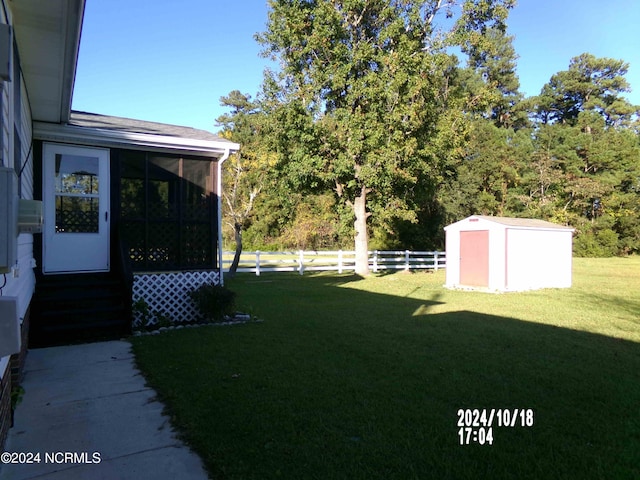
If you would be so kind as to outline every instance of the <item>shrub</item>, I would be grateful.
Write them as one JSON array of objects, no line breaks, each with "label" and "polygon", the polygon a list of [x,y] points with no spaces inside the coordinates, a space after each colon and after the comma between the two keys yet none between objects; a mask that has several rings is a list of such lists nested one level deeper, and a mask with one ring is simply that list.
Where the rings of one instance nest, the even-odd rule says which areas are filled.
[{"label": "shrub", "polygon": [[574,254],[579,257],[610,257],[618,254],[618,235],[610,229],[605,229],[594,232],[590,231],[579,234],[574,240]]},{"label": "shrub", "polygon": [[190,292],[190,296],[199,310],[208,320],[219,321],[223,320],[225,314],[233,314],[235,307],[235,293],[223,286],[207,283]]}]

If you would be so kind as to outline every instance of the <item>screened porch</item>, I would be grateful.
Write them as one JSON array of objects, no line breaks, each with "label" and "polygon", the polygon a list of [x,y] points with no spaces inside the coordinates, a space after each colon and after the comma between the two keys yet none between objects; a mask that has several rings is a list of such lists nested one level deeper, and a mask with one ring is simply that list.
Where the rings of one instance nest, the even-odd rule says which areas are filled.
[{"label": "screened porch", "polygon": [[112,163],[117,175],[113,182],[120,204],[112,206],[118,209],[118,227],[121,239],[133,272],[147,272],[216,269],[217,259],[217,204],[214,192],[216,171],[215,162],[210,158],[173,155],[130,150],[112,151]]}]

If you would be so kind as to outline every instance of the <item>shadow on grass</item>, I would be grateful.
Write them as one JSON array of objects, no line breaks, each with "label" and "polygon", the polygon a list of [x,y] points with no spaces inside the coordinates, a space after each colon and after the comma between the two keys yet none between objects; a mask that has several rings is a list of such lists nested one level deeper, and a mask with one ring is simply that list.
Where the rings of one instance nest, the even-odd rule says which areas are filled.
[{"label": "shadow on grass", "polygon": [[[134,340],[136,354],[145,373],[169,404],[189,438],[218,478],[233,478],[636,478],[640,476],[640,345],[627,341],[509,318],[464,311],[431,314],[431,307],[443,301],[438,290],[420,299],[338,287],[356,280],[351,277],[331,277],[278,278],[263,284],[235,280],[232,287],[266,322],[230,329],[202,329]],[[506,409],[533,410],[533,426],[493,427],[493,445],[460,445],[458,409]]]}]

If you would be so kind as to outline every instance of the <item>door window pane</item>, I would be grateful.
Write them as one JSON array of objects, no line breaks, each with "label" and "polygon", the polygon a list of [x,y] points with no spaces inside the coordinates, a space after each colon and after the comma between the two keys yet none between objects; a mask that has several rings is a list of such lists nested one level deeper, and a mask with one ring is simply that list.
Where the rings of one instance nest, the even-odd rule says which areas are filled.
[{"label": "door window pane", "polygon": [[55,175],[56,233],[99,233],[99,159],[96,157],[56,154],[55,159]]},{"label": "door window pane", "polygon": [[99,198],[86,198],[61,195],[56,195],[56,233],[99,233]]},{"label": "door window pane", "polygon": [[99,184],[98,169],[99,167],[98,158],[92,157],[85,157],[70,155],[63,155],[57,154],[56,159],[55,184],[57,193],[84,195],[95,195],[99,194]]}]

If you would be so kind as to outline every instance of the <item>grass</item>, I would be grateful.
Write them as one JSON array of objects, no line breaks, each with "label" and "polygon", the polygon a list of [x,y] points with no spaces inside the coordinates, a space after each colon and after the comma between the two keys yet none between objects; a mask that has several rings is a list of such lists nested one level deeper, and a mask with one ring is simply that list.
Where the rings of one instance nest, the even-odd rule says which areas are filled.
[{"label": "grass", "polygon": [[[640,258],[575,259],[573,289],[497,294],[443,290],[444,272],[382,275],[362,279],[354,276],[277,274],[266,276],[239,275],[229,286],[237,292],[240,305],[263,318],[264,323],[182,330],[132,340],[140,367],[166,403],[181,433],[203,458],[213,478],[246,479],[286,479],[537,478],[640,478]],[[526,408],[535,411],[533,427],[493,427],[493,445],[459,445],[457,410],[463,408]]]}]

